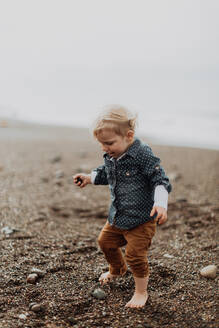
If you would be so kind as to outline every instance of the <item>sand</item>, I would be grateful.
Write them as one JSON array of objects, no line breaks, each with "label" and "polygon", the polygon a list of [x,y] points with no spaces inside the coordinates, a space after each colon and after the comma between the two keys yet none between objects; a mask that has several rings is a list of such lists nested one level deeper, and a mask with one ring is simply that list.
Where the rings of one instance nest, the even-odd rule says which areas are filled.
[{"label": "sand", "polygon": [[[0,256],[1,260],[0,277],[0,327],[79,327],[216,327],[216,291],[219,278],[209,279],[200,276],[199,271],[205,266],[216,263],[216,222],[219,212],[219,195],[218,182],[219,152],[213,150],[153,145],[145,138],[156,155],[160,157],[166,172],[171,178],[173,190],[169,197],[168,220],[166,224],[158,228],[149,253],[151,272],[149,284],[149,299],[147,305],[141,310],[128,310],[123,307],[133,293],[133,281],[130,271],[124,277],[102,288],[108,296],[103,300],[96,300],[92,295],[93,290],[99,287],[98,277],[107,267],[105,260],[97,245],[96,239],[106,219],[109,201],[108,186],[88,186],[82,190],[73,185],[71,176],[78,172],[88,172],[102,162],[102,155],[99,147],[93,139],[89,131],[85,129],[42,126],[9,121],[7,126],[0,127],[0,217]],[[43,270],[45,275],[38,278],[35,284],[30,284],[26,280],[33,267]],[[40,311],[36,313],[29,309],[32,302],[41,304]],[[13,232],[9,234],[5,233],[4,227],[14,228]]]}]

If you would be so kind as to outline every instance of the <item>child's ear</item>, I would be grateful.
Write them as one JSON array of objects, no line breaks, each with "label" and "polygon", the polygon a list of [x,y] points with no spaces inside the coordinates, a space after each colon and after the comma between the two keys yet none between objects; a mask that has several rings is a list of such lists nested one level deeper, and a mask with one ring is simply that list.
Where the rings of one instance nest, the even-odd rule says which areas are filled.
[{"label": "child's ear", "polygon": [[129,130],[127,133],[127,136],[129,140],[132,140],[134,136],[134,131],[133,130]]}]

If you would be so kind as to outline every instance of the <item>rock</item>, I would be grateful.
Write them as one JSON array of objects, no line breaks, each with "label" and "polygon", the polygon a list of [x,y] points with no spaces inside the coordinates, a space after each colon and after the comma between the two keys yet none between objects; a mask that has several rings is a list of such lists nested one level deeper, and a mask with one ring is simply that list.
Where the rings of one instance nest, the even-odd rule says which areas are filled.
[{"label": "rock", "polygon": [[32,311],[36,313],[42,311],[43,308],[41,304],[33,303],[31,303],[29,307],[31,311]]},{"label": "rock", "polygon": [[3,228],[2,227],[1,232],[7,235],[13,234],[15,232],[21,231],[20,230],[15,228],[11,228],[7,226]]},{"label": "rock", "polygon": [[55,181],[55,184],[60,187],[64,186],[62,185],[64,184],[60,181],[59,180]]},{"label": "rock", "polygon": [[37,268],[32,267],[34,268],[31,269],[31,273],[33,274],[37,274],[39,277],[43,277],[46,273],[46,272],[41,270]]},{"label": "rock", "polygon": [[31,310],[32,306],[36,305],[38,303],[35,302],[33,302],[29,304],[29,310]]},{"label": "rock", "polygon": [[54,212],[60,212],[62,209],[63,208],[57,205],[53,205],[49,207],[51,208],[50,209]]},{"label": "rock", "polygon": [[176,202],[181,203],[186,203],[188,201],[187,198],[177,198]]},{"label": "rock", "polygon": [[64,172],[62,170],[58,170],[59,171],[56,171],[55,175],[57,180],[58,179],[65,177],[64,176]]},{"label": "rock", "polygon": [[68,212],[61,212],[61,214],[60,215],[65,218],[67,218],[71,216],[72,215]]},{"label": "rock", "polygon": [[101,300],[106,298],[106,294],[102,289],[98,288],[94,290],[92,294],[94,297]]},{"label": "rock", "polygon": [[21,314],[17,317],[22,320],[26,320],[27,318],[25,314]]},{"label": "rock", "polygon": [[201,277],[202,276],[208,278],[214,279],[216,276],[216,266],[214,265],[209,265],[205,267],[200,270]]},{"label": "rock", "polygon": [[61,161],[62,159],[63,158],[59,155],[58,155],[54,157],[53,157],[50,162],[52,163],[56,163]]},{"label": "rock", "polygon": [[173,172],[168,174],[169,179],[173,181],[177,181],[181,179],[182,177],[183,176],[179,173]]},{"label": "rock", "polygon": [[45,177],[41,177],[41,181],[44,183],[48,183],[49,182],[49,178]]},{"label": "rock", "polygon": [[166,252],[163,256],[166,258],[170,258],[171,259],[175,257],[167,253]]},{"label": "rock", "polygon": [[76,324],[77,322],[77,321],[74,317],[70,317],[67,319],[70,324]]},{"label": "rock", "polygon": [[29,274],[27,278],[27,282],[33,284],[35,284],[38,278],[38,274],[34,273],[30,274]]}]

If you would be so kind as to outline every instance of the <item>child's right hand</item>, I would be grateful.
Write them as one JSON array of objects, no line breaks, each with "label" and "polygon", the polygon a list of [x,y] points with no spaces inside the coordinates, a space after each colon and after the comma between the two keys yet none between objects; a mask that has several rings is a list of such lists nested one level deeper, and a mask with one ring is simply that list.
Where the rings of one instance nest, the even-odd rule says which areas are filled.
[{"label": "child's right hand", "polygon": [[91,184],[91,176],[87,174],[80,173],[75,175],[74,174],[73,179],[74,183],[81,188],[85,187],[87,184]]}]

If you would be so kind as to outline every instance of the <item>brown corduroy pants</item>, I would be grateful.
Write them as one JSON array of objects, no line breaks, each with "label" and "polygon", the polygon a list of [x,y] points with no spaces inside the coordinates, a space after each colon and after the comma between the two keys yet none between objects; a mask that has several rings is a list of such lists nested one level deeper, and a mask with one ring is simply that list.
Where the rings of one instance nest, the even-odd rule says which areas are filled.
[{"label": "brown corduroy pants", "polygon": [[[109,270],[112,275],[123,275],[127,270],[127,263],[131,269],[134,276],[141,278],[148,276],[149,272],[148,262],[147,257],[147,253],[156,230],[156,224],[153,220],[140,225],[133,229],[129,230],[122,230],[110,225],[107,221],[100,234],[98,238],[98,242],[100,247],[104,254],[106,259],[109,264]],[[125,252],[125,259],[123,256],[122,252],[120,248],[126,245]]]}]

